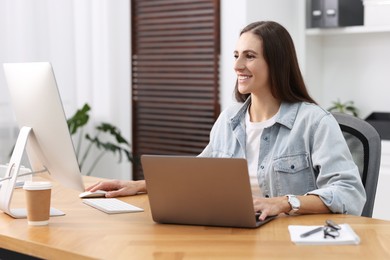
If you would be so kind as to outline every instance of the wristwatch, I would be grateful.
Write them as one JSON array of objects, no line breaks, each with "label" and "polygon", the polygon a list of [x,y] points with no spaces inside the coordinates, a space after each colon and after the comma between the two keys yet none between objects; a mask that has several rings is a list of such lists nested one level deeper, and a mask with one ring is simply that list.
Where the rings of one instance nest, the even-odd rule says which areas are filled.
[{"label": "wristwatch", "polygon": [[288,203],[290,204],[291,208],[291,210],[286,214],[293,215],[300,209],[300,201],[297,196],[293,195],[286,195],[288,199]]}]

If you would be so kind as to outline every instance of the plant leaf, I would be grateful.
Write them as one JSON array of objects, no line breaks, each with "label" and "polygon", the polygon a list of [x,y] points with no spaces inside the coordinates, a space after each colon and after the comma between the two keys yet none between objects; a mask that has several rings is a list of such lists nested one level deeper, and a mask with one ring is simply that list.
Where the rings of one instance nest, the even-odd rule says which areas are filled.
[{"label": "plant leaf", "polygon": [[89,105],[86,102],[82,108],[76,111],[74,115],[67,120],[69,131],[71,135],[75,134],[78,130],[80,128],[84,126],[88,123],[89,119],[89,117],[88,113],[91,109]]}]

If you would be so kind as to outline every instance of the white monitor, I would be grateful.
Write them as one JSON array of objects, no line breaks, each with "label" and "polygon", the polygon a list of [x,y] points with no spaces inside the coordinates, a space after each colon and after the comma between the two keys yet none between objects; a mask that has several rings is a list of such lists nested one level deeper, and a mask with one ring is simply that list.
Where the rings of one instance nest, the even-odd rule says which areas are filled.
[{"label": "white monitor", "polygon": [[[18,142],[27,142],[26,149],[27,155],[33,172],[38,172],[43,170],[47,170],[51,177],[66,187],[80,191],[84,191],[84,185],[82,181],[81,174],[70,134],[68,128],[64,111],[51,64],[47,62],[34,62],[30,63],[4,63],[5,78],[9,88],[12,104],[18,124],[21,130],[14,152],[15,157],[21,157],[20,152],[16,151],[20,146],[24,149],[23,144],[18,144]],[[14,167],[17,172],[19,168],[18,162],[11,162],[16,159],[11,157],[10,167]]]}]

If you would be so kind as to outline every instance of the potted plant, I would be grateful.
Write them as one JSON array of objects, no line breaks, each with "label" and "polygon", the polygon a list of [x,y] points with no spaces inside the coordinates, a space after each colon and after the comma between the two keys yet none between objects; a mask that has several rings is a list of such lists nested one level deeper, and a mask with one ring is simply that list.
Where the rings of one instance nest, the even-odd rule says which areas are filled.
[{"label": "potted plant", "polygon": [[343,103],[338,99],[337,101],[333,101],[332,103],[333,105],[327,109],[330,112],[339,112],[349,114],[354,116],[357,117],[359,113],[357,108],[355,106],[353,101],[348,101]]},{"label": "potted plant", "polygon": [[[131,148],[129,143],[122,135],[119,129],[110,123],[102,122],[95,126],[93,134],[85,133],[85,128],[89,121],[89,113],[91,108],[87,103],[82,108],[76,111],[74,115],[67,120],[68,125],[71,136],[78,134],[77,138],[76,147],[75,149],[81,172],[86,175],[90,175],[103,156],[110,152],[119,157],[119,162],[121,162],[124,156],[126,160],[133,163],[134,161],[131,151]],[[92,151],[93,147],[99,151],[89,168],[85,169],[85,163],[87,158],[92,155]],[[85,140],[87,143],[86,148],[81,151],[81,149]],[[108,139],[112,139],[114,141],[105,141]]]}]

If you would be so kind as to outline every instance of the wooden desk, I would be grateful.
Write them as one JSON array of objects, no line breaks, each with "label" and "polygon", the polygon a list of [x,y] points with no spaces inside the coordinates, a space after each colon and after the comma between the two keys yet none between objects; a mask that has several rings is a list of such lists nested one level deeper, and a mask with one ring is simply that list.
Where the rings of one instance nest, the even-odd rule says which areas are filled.
[{"label": "wooden desk", "polygon": [[[123,198],[122,199],[136,206],[144,208],[146,212],[112,215],[108,215],[84,204],[78,197],[79,192],[71,190],[55,185],[52,194],[52,205],[66,212],[66,216],[51,218],[49,226],[43,227],[28,227],[26,219],[13,219],[4,213],[0,213],[0,247],[48,259],[88,259],[92,258],[107,259],[275,259],[301,259],[305,258],[316,259],[349,259],[390,259],[390,221],[385,221],[362,217],[343,215],[320,215],[288,216],[279,218],[257,229],[247,229],[157,224],[153,222],[150,213],[147,194]],[[287,226],[291,224],[302,225],[321,225],[328,217],[339,223],[349,223],[361,238],[361,245],[321,246],[297,246],[291,242]],[[17,189],[14,194],[13,205],[20,207],[24,205],[24,197],[23,190]],[[86,185],[94,183],[97,179],[91,178],[86,178]]]}]

